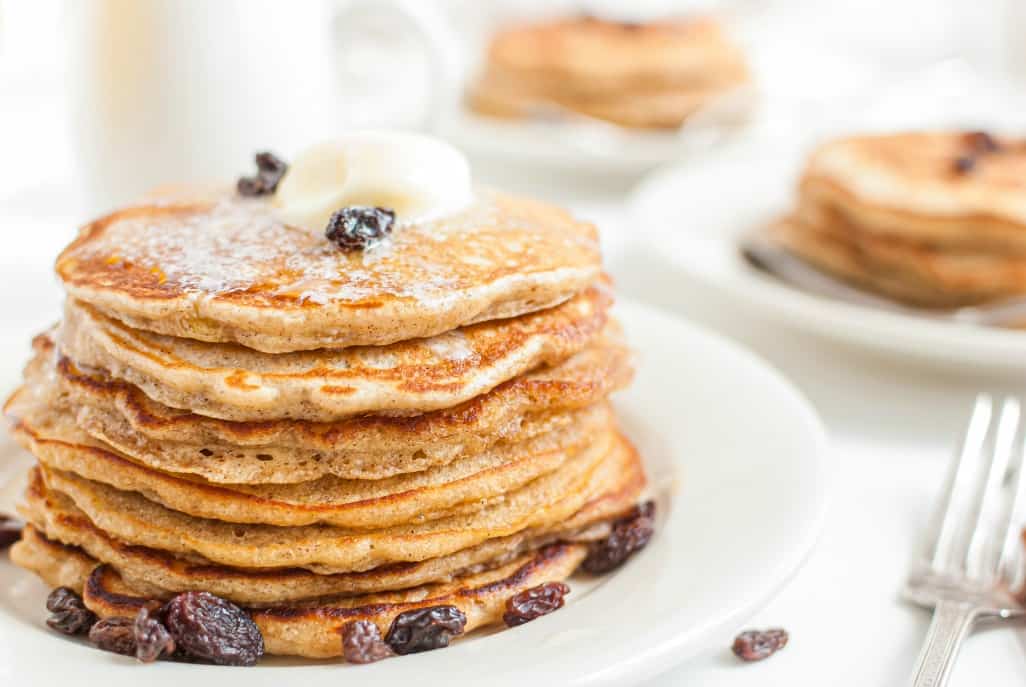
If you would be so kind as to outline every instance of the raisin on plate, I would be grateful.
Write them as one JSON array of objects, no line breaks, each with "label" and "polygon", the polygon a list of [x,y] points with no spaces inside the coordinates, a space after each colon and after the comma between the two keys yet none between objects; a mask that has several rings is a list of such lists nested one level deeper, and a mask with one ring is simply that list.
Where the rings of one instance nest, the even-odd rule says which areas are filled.
[{"label": "raisin on plate", "polygon": [[402,655],[432,650],[449,646],[450,639],[463,633],[467,620],[465,614],[456,607],[449,605],[433,606],[400,613],[393,621],[385,640],[395,653]]},{"label": "raisin on plate", "polygon": [[747,662],[762,661],[787,645],[789,637],[785,629],[775,628],[763,631],[751,630],[743,632],[735,638],[732,648],[733,653],[739,658]]},{"label": "raisin on plate", "polygon": [[629,513],[613,523],[611,532],[608,537],[592,544],[582,566],[589,573],[600,574],[612,571],[624,563],[627,559],[647,545],[654,532],[654,523],[655,505],[653,501],[648,501],[637,506]]},{"label": "raisin on plate", "polygon": [[367,620],[359,620],[346,623],[342,629],[342,636],[343,656],[347,662],[358,664],[371,663],[394,655],[393,651],[383,640],[376,624]]},{"label": "raisin on plate", "polygon": [[128,656],[136,656],[135,622],[132,618],[122,617],[111,617],[100,620],[93,625],[89,632],[89,640],[100,649],[106,651]]},{"label": "raisin on plate", "polygon": [[163,656],[172,656],[177,648],[175,642],[166,626],[153,614],[149,608],[143,607],[139,611],[133,622],[134,641],[136,646],[134,654],[139,661],[146,663],[152,662]]},{"label": "raisin on plate", "polygon": [[255,664],[264,653],[264,641],[259,629],[247,613],[233,603],[207,592],[186,592],[173,597],[163,608],[160,615],[179,651],[187,657],[219,665],[251,666]]},{"label": "raisin on plate", "polygon": [[570,591],[569,586],[561,582],[549,582],[523,591],[513,596],[507,600],[503,621],[509,628],[520,625],[562,608],[565,602],[564,598]]},{"label": "raisin on plate", "polygon": [[87,633],[97,620],[96,616],[86,608],[80,596],[69,587],[58,587],[51,592],[46,601],[46,608],[52,615],[45,621],[49,627],[66,635],[78,635]]}]

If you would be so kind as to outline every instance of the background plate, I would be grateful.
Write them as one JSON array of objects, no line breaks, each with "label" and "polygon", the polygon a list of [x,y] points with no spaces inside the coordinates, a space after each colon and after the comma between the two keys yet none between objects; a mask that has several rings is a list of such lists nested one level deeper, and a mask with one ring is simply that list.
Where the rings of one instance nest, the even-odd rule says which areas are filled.
[{"label": "background plate", "polygon": [[[44,626],[45,585],[5,560],[0,561],[0,685],[145,685],[217,684],[221,687],[262,684],[336,685],[353,678],[378,687],[403,687],[428,682],[453,687],[476,685],[522,687],[526,684],[628,685],[654,675],[706,649],[726,652],[734,631],[788,581],[808,555],[823,522],[828,483],[824,430],[810,406],[782,377],[751,354],[721,338],[654,309],[628,303],[617,310],[639,355],[639,374],[632,388],[619,396],[618,406],[628,433],[645,456],[659,510],[657,533],[649,546],[620,571],[594,582],[576,580],[565,610],[513,630],[473,636],[446,649],[360,667],[275,659],[248,670],[170,663],[147,666],[54,635]],[[0,474],[10,476],[29,464],[23,453],[8,447]],[[0,490],[0,510],[10,510],[15,487]]]},{"label": "background plate", "polygon": [[950,366],[984,366],[995,369],[1026,369],[1026,332],[980,326],[883,310],[807,293],[752,268],[740,256],[737,249],[739,237],[762,226],[789,208],[805,155],[803,151],[783,150],[767,145],[752,145],[702,160],[700,164],[669,166],[653,174],[637,187],[631,201],[632,226],[641,228],[645,235],[645,260],[655,261],[718,290],[761,315],[830,339],[893,355],[910,356]]}]

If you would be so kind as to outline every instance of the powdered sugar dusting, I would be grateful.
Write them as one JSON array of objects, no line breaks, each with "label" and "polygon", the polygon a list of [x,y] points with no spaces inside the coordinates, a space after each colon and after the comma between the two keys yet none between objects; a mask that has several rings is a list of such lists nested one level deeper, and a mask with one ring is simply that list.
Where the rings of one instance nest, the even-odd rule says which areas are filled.
[{"label": "powdered sugar dusting", "polygon": [[198,298],[213,298],[236,291],[290,298],[305,304],[323,305],[333,302],[361,302],[389,296],[412,299],[427,307],[443,309],[464,297],[465,290],[492,280],[523,274],[529,268],[551,271],[591,263],[599,248],[580,233],[551,231],[535,222],[498,209],[492,194],[480,191],[476,203],[464,212],[432,222],[399,227],[384,240],[364,251],[343,252],[318,233],[285,224],[271,204],[262,200],[223,198],[209,207],[166,206],[159,211],[127,212],[110,223],[99,241],[85,242],[73,257],[100,263],[104,273],[119,267],[157,275],[160,287]]}]

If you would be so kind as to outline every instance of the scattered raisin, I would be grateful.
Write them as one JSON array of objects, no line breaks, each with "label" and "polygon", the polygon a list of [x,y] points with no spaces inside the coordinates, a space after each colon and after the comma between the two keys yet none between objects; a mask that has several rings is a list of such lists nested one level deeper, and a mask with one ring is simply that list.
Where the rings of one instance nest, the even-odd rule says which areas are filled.
[{"label": "scattered raisin", "polygon": [[86,634],[97,620],[96,616],[86,608],[80,596],[68,587],[58,587],[51,592],[46,601],[46,609],[51,612],[51,616],[47,619],[47,625],[53,629],[68,635]]},{"label": "scattered raisin", "polygon": [[93,625],[89,632],[89,640],[102,650],[129,656],[135,656],[137,649],[135,633],[135,623],[133,619],[125,617],[112,617],[99,620]]},{"label": "scattered raisin", "polygon": [[392,230],[395,218],[395,212],[387,208],[362,206],[349,206],[334,212],[327,225],[325,233],[328,239],[334,242],[341,248],[347,251],[364,249],[385,236]]},{"label": "scattered raisin", "polygon": [[175,642],[167,628],[160,620],[154,617],[150,609],[144,606],[140,609],[133,622],[134,639],[136,647],[134,652],[137,659],[145,663],[153,662],[162,656],[170,656],[174,654],[176,647]]},{"label": "scattered raisin", "polygon": [[506,611],[503,616],[503,620],[508,627],[518,626],[559,609],[563,607],[565,595],[569,593],[570,589],[566,584],[559,582],[550,582],[523,591],[509,598],[506,603]]},{"label": "scattered raisin", "polygon": [[958,174],[967,174],[975,168],[976,162],[976,157],[972,155],[958,156],[954,163],[954,171]]},{"label": "scattered raisin", "polygon": [[359,620],[346,623],[342,629],[342,638],[343,656],[347,662],[358,664],[371,663],[394,655],[392,650],[382,639],[377,625],[367,620]]},{"label": "scattered raisin", "polygon": [[247,613],[227,600],[206,592],[185,592],[174,597],[162,609],[163,621],[179,650],[187,656],[219,665],[253,666],[264,653],[264,642],[259,629]]},{"label": "scattered raisin", "polygon": [[255,161],[257,168],[257,175],[249,177],[241,177],[237,183],[238,194],[245,196],[255,196],[268,195],[274,193],[281,179],[288,169],[288,165],[282,160],[270,152],[260,152],[255,155]]},{"label": "scattered raisin", "polygon": [[787,645],[789,637],[785,629],[776,628],[763,631],[751,630],[743,632],[735,638],[732,648],[733,653],[742,660],[751,662],[763,660]]},{"label": "scattered raisin", "polygon": [[456,607],[448,604],[403,612],[394,618],[385,640],[395,653],[403,655],[447,647],[452,638],[463,633],[467,620],[465,614]]},{"label": "scattered raisin", "polygon": [[12,545],[19,540],[24,524],[15,518],[0,513],[0,550],[4,549]]},{"label": "scattered raisin", "polygon": [[628,514],[613,523],[611,532],[607,538],[593,543],[582,565],[587,572],[594,574],[606,573],[620,566],[632,555],[646,546],[654,532],[654,521],[655,505],[653,501],[648,501],[637,506]]}]

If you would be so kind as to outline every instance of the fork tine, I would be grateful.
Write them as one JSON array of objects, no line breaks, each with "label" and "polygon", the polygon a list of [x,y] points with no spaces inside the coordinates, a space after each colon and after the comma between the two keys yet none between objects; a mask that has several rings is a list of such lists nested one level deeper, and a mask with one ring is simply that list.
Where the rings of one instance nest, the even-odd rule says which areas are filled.
[{"label": "fork tine", "polygon": [[[1002,493],[1008,465],[1018,431],[1021,413],[1019,402],[1013,398],[1006,398],[1002,404],[997,424],[996,432],[985,479],[976,491],[972,507],[972,530],[965,556],[965,566],[970,578],[989,583],[993,583],[998,571],[987,566],[985,561],[995,545],[1002,546],[1005,530],[997,531],[995,519],[1003,502]],[[1000,536],[1001,540],[995,541]]]},{"label": "fork tine", "polygon": [[1014,495],[1006,516],[1002,546],[996,567],[1000,576],[1007,580],[1011,589],[1016,591],[1023,585],[1026,572],[1020,565],[1023,547],[1021,526],[1023,518],[1023,511],[1026,506],[1026,430],[1020,432],[1015,445],[1016,456],[1011,466],[1015,476]]},{"label": "fork tine", "polygon": [[937,506],[928,535],[929,546],[926,556],[935,572],[944,572],[950,569],[951,555],[954,541],[960,525],[959,490],[965,490],[971,470],[982,453],[988,435],[993,413],[993,401],[988,394],[980,394],[976,398],[968,426],[956,459],[952,464],[944,487],[943,496]]}]

